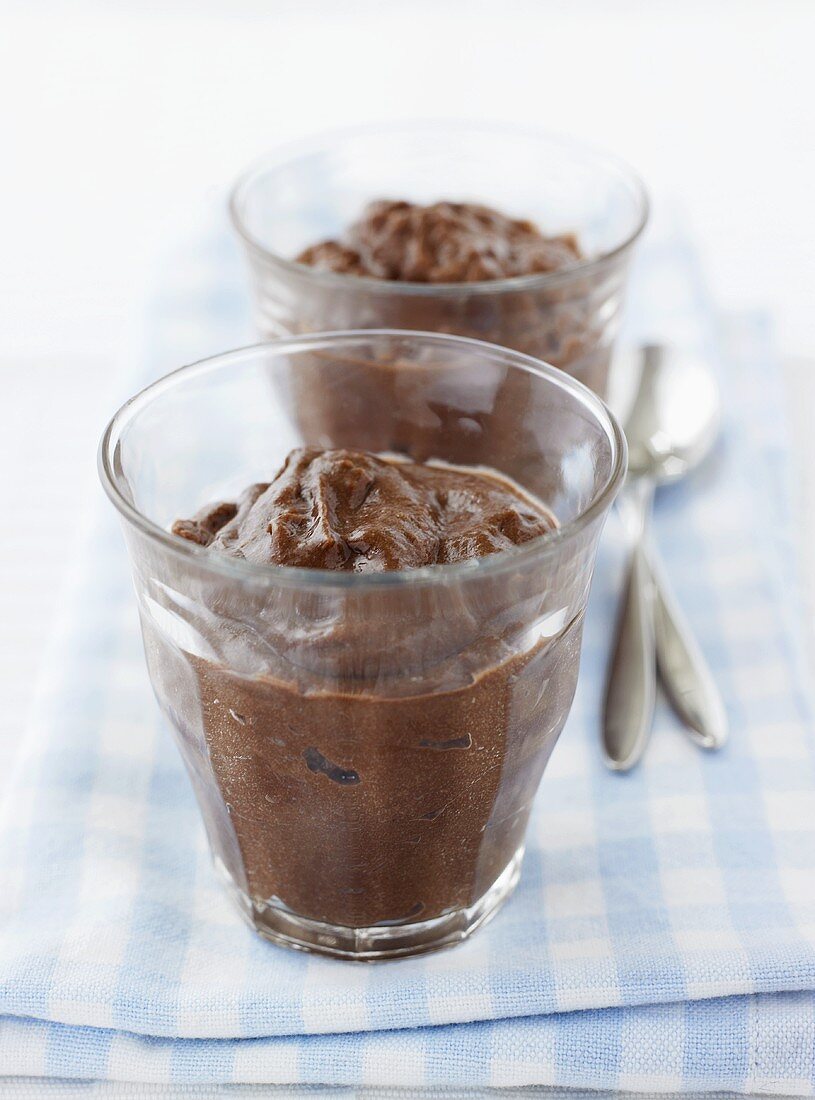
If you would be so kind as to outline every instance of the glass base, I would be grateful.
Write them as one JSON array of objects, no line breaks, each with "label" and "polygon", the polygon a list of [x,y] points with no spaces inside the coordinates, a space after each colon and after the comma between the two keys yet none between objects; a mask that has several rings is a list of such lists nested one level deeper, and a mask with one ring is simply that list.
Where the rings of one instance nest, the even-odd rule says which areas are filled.
[{"label": "glass base", "polygon": [[372,962],[422,954],[454,945],[468,938],[473,932],[492,918],[511,894],[518,882],[524,848],[519,848],[503,872],[488,890],[471,906],[424,921],[400,925],[376,926],[357,928],[332,925],[302,917],[271,904],[261,907],[236,886],[221,863],[216,860],[216,864],[243,916],[260,935],[277,944],[296,949],[350,960]]}]

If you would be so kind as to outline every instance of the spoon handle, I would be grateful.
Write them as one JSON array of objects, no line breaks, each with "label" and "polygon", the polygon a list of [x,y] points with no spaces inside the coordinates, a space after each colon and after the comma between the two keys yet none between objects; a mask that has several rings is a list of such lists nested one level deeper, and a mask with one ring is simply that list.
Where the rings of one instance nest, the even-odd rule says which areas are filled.
[{"label": "spoon handle", "polygon": [[714,750],[721,747],[727,739],[728,729],[727,715],[719,692],[703,654],[668,583],[663,566],[655,548],[650,546],[648,558],[652,579],[654,632],[657,666],[664,690],[675,712],[687,727],[691,738],[703,748]]},{"label": "spoon handle", "polygon": [[608,675],[604,708],[603,745],[606,763],[614,771],[628,771],[642,758],[652,728],[655,703],[656,677],[653,594],[653,580],[646,550],[645,530],[650,512],[653,487],[646,487],[643,491],[632,495],[631,506],[638,509],[634,540]]}]

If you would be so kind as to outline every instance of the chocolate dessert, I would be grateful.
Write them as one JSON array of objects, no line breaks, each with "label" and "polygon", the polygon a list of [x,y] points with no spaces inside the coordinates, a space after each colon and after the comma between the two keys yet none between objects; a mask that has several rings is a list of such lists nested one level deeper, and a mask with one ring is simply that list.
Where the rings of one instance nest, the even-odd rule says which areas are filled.
[{"label": "chocolate dessert", "polygon": [[498,474],[343,450],[325,451],[303,449],[292,451],[273,481],[250,486],[236,503],[222,503],[206,507],[191,520],[177,520],[172,529],[178,536],[255,563],[362,572],[400,570],[460,561],[506,550],[554,529],[555,520],[546,509]]},{"label": "chocolate dessert", "polygon": [[[383,200],[371,203],[341,237],[312,245],[298,256],[298,261],[317,273],[330,272],[349,277],[323,285],[317,280],[297,280],[297,292],[280,298],[296,305],[295,331],[379,327],[464,335],[517,349],[576,374],[601,394],[605,391],[609,351],[594,299],[576,267],[586,258],[573,234],[547,235],[534,224],[473,203],[439,202],[427,206]],[[383,371],[379,363],[364,358],[314,355],[300,358],[290,381],[289,403],[300,434],[308,445],[324,448],[351,447],[416,453],[417,423],[395,424],[392,417],[418,401],[424,402],[425,372],[416,363]],[[527,456],[537,454],[537,445],[518,431],[530,399],[530,380],[517,371],[492,390],[489,432],[503,431],[503,439],[477,438],[479,427],[453,460],[467,464],[485,454],[507,453],[507,434],[515,436],[511,473],[521,480]],[[440,453],[432,423],[426,421],[419,429],[428,436],[427,455]],[[563,283],[517,279],[524,276],[548,276],[560,273],[569,276]]]},{"label": "chocolate dessert", "polygon": [[[603,396],[606,392],[610,353],[608,326],[612,320],[599,309],[617,276],[613,271],[582,275],[576,268],[588,258],[574,233],[547,235],[530,220],[510,217],[487,206],[463,202],[439,202],[424,206],[403,201],[380,200],[370,203],[359,218],[337,238],[312,244],[299,254],[296,261],[316,271],[367,277],[364,284],[350,279],[348,288],[298,285],[295,293],[280,296],[280,304],[290,301],[297,311],[283,325],[295,332],[367,327],[423,330],[478,338],[520,351],[570,372]],[[403,284],[405,292],[377,294],[370,281]],[[557,278],[506,284],[504,280],[538,275]]]},{"label": "chocolate dessert", "polygon": [[352,224],[339,240],[327,240],[303,250],[297,261],[322,270],[405,282],[428,283],[469,283],[556,271],[572,266],[583,258],[574,234],[547,237],[529,220],[511,218],[487,206],[460,202],[439,202],[425,206],[402,201],[380,200],[369,204],[358,221]]},{"label": "chocolate dessert", "polygon": [[[466,908],[481,898],[517,858],[535,791],[574,694],[582,617],[546,631],[539,622],[547,582],[536,573],[533,583],[517,569],[469,587],[465,577],[446,586],[379,585],[370,600],[337,602],[326,589],[279,589],[272,605],[262,590],[245,592],[239,604],[212,588],[199,597],[196,619],[187,607],[181,612],[205,641],[194,654],[156,646],[152,674],[172,707],[215,849],[262,924],[270,911],[351,929],[408,925]],[[271,482],[252,485],[235,503],[218,503],[172,525],[174,533],[215,553],[261,565],[305,567],[331,573],[390,574],[401,583],[412,570],[508,552],[557,528],[549,509],[497,472],[358,452],[295,450]],[[204,739],[189,721],[199,715]]]}]

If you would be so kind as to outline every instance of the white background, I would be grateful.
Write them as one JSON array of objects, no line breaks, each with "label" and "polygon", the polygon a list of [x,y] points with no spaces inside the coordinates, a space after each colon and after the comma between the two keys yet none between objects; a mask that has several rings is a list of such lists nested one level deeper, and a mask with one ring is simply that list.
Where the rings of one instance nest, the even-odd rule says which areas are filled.
[{"label": "white background", "polygon": [[250,160],[279,141],[337,125],[385,119],[438,116],[516,120],[571,133],[611,148],[637,166],[657,200],[680,198],[687,211],[714,294],[724,308],[770,308],[790,370],[803,441],[812,439],[813,382],[804,365],[815,352],[815,2],[609,2],[537,0],[280,2],[252,0],[0,2],[0,365],[5,416],[0,439],[3,515],[0,545],[0,668],[4,700],[0,721],[0,765],[17,740],[32,679],[82,498],[92,483],[95,443],[111,406],[110,390],[126,318],[139,294],[149,258]]}]

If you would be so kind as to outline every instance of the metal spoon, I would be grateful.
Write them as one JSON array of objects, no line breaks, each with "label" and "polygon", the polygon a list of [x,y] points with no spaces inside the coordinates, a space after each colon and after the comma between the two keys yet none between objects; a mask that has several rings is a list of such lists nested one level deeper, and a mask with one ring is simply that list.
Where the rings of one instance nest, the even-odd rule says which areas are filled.
[{"label": "metal spoon", "polygon": [[707,749],[719,748],[727,737],[727,718],[721,698],[699,647],[666,582],[665,573],[649,535],[654,492],[659,485],[681,478],[705,457],[714,443],[720,424],[720,397],[711,370],[702,360],[656,345],[641,349],[641,381],[625,427],[629,448],[629,478],[623,501],[632,540],[631,556],[606,691],[603,742],[607,765],[615,770],[626,771],[640,761],[653,725],[657,668],[671,704],[697,743]]}]

